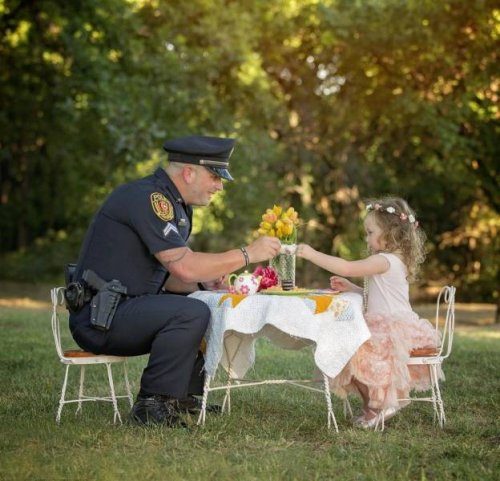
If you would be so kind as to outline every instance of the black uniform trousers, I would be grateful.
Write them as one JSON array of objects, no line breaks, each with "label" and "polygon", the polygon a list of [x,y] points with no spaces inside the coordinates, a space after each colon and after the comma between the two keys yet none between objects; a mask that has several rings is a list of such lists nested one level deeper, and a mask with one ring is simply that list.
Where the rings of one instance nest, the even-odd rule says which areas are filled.
[{"label": "black uniform trousers", "polygon": [[141,391],[151,394],[161,394],[181,398],[188,394],[201,394],[203,390],[203,358],[198,350],[210,319],[210,311],[207,305],[201,301],[180,295],[162,294],[158,295],[147,295],[127,299],[121,302],[117,309],[109,331],[102,332],[89,325],[90,305],[85,306],[79,313],[70,315],[70,326],[73,337],[80,347],[96,354],[107,354],[121,356],[135,356],[150,353],[149,361],[143,372],[141,380]]}]

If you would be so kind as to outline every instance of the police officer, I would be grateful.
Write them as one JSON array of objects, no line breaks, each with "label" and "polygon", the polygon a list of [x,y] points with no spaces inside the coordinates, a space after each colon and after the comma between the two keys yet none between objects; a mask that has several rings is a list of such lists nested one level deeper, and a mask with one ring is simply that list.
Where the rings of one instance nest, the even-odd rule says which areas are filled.
[{"label": "police officer", "polygon": [[159,167],[152,175],[120,186],[108,197],[91,222],[82,246],[75,274],[75,281],[81,280],[86,270],[91,270],[105,281],[116,279],[127,289],[127,295],[121,298],[108,330],[97,329],[91,324],[89,303],[70,315],[70,329],[75,340],[83,349],[99,354],[132,356],[150,353],[148,364],[142,374],[140,391],[131,413],[131,420],[141,424],[153,423],[171,425],[179,424],[179,413],[199,409],[200,400],[193,395],[202,393],[198,349],[210,319],[210,311],[204,302],[174,293],[192,292],[200,288],[217,288],[224,276],[251,263],[266,261],[279,253],[280,243],[277,238],[261,237],[247,246],[220,253],[195,252],[186,245],[192,226],[192,206],[206,206],[215,193],[223,189],[222,179],[233,180],[229,170],[229,159],[234,147],[234,139],[199,136],[191,136],[168,141],[163,145],[169,156],[169,165],[164,169]]}]

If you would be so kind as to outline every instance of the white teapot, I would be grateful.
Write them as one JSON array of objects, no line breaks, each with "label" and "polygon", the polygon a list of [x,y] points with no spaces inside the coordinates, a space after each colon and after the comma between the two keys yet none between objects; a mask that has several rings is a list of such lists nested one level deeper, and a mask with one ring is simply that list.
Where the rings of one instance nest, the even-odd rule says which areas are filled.
[{"label": "white teapot", "polygon": [[238,274],[232,274],[228,277],[229,285],[233,287],[234,292],[237,294],[250,295],[255,294],[258,290],[262,276],[256,276],[246,271],[242,273]]}]

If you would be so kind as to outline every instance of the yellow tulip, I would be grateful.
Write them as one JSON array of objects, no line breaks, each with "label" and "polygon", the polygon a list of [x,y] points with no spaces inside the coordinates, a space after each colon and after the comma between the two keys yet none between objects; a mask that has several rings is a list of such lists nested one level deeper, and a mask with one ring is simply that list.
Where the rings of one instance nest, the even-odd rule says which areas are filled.
[{"label": "yellow tulip", "polygon": [[294,229],[294,228],[293,224],[286,224],[282,229],[285,236],[288,236],[292,234]]},{"label": "yellow tulip", "polygon": [[273,214],[275,213],[271,211],[270,213],[267,213],[262,216],[262,220],[266,222],[272,223],[276,222],[277,218],[276,214]]},{"label": "yellow tulip", "polygon": [[299,223],[299,218],[298,213],[292,206],[285,209],[279,205],[273,205],[273,209],[266,209],[265,213],[261,216],[261,221],[258,230],[258,234],[290,240],[290,237],[295,235],[295,231],[296,227]]},{"label": "yellow tulip", "polygon": [[275,216],[280,216],[280,215],[282,212],[282,207],[280,206],[274,205],[272,211],[273,209],[273,212],[277,215]]}]

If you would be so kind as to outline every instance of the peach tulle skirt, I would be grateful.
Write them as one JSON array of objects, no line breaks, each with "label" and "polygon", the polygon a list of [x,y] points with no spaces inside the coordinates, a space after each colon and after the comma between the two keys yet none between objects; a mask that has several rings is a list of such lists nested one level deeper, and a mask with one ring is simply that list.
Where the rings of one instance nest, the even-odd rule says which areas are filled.
[{"label": "peach tulle skirt", "polygon": [[[401,407],[409,402],[401,403],[397,399],[407,398],[412,389],[422,391],[430,388],[429,370],[427,366],[407,366],[412,348],[437,347],[440,340],[434,328],[428,320],[419,318],[415,312],[391,314],[366,314],[365,319],[372,336],[368,341],[363,344],[338,376],[330,381],[332,390],[339,396],[344,397],[349,393],[359,394],[354,379],[368,387],[370,401],[369,407],[375,409],[384,409],[390,407]],[[438,377],[444,378],[441,369]]]}]

